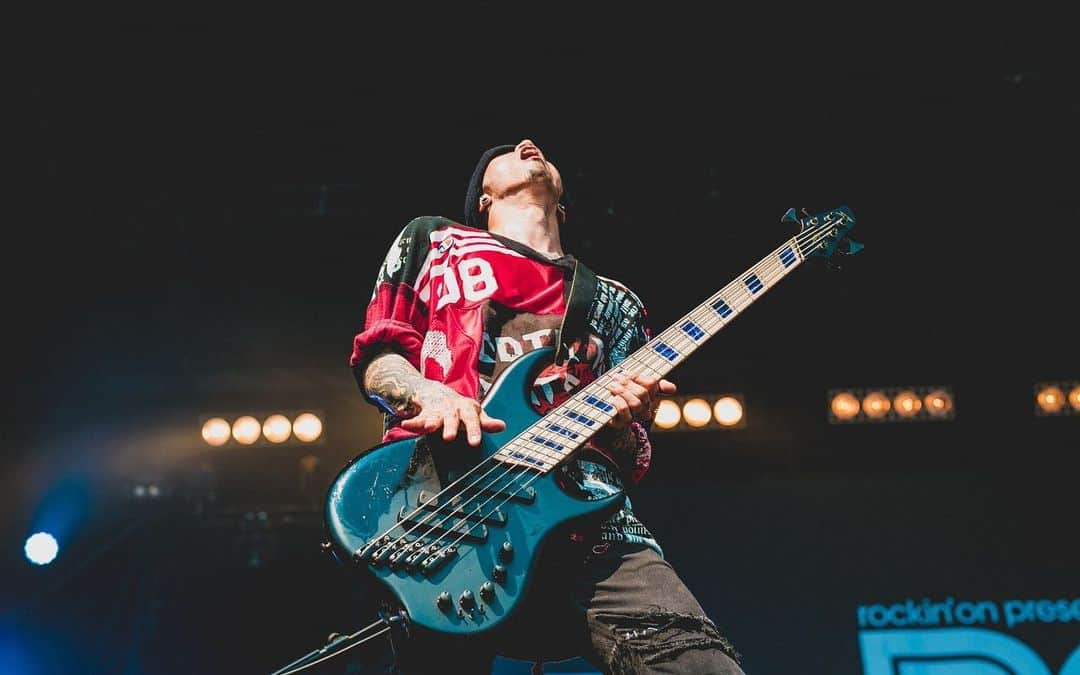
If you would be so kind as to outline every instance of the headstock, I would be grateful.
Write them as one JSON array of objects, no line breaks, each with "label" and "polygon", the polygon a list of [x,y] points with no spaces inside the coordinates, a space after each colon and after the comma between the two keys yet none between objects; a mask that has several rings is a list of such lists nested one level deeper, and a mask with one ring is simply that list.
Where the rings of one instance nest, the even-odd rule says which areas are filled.
[{"label": "headstock", "polygon": [[798,223],[799,233],[796,238],[800,251],[806,259],[821,257],[830,263],[835,255],[854,255],[865,247],[846,236],[856,223],[852,210],[846,206],[842,206],[811,216],[803,210],[804,217],[800,218],[794,208],[789,208],[780,221],[784,223]]}]

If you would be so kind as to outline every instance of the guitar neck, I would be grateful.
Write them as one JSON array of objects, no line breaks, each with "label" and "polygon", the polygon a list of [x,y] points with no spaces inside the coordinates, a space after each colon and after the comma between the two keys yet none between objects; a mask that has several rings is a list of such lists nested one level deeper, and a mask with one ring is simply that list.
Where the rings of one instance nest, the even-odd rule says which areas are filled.
[{"label": "guitar neck", "polygon": [[655,378],[663,377],[726,326],[805,260],[807,249],[806,235],[791,238],[623,360],[616,366],[579,390],[565,402],[553,409],[494,455],[503,462],[526,465],[544,472],[548,471],[587,442],[589,438],[615,417],[616,411],[608,386],[616,374],[631,376],[642,374]]}]

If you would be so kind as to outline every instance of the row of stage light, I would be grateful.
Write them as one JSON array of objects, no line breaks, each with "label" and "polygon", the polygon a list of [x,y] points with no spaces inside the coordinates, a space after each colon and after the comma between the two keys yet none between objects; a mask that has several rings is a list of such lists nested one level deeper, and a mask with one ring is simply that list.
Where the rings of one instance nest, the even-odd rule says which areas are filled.
[{"label": "row of stage light", "polygon": [[[938,420],[949,420],[955,418],[955,399],[952,388],[945,386],[917,387],[844,389],[833,389],[828,394],[829,406],[828,417],[830,422],[839,423]],[[1080,415],[1080,381],[1038,382],[1034,388],[1034,413],[1042,417],[1053,416]]]},{"label": "row of stage light", "polygon": [[249,446],[262,441],[272,444],[282,444],[293,439],[305,444],[313,443],[322,438],[323,424],[321,417],[314,412],[304,412],[291,417],[278,413],[256,416],[250,414],[237,416],[230,422],[225,415],[208,417],[202,424],[201,434],[204,442],[211,446],[220,447],[232,442],[242,445]]},{"label": "row of stage light", "polygon": [[[831,389],[827,395],[827,418],[830,423],[841,424],[891,422],[946,421],[954,419],[956,414],[956,401],[953,389],[946,385]],[[746,426],[746,402],[742,394],[696,394],[667,397],[660,403],[654,425],[655,431],[682,431],[740,429]],[[1036,383],[1034,392],[1035,412],[1037,416],[1080,415],[1080,381],[1057,381]]]},{"label": "row of stage light", "polygon": [[[955,396],[951,387],[945,385],[871,388],[846,388],[829,390],[827,418],[832,424],[952,420],[956,415]],[[261,441],[279,445],[293,439],[302,443],[312,443],[322,438],[323,425],[320,416],[310,411],[290,417],[280,413],[264,416],[242,415],[230,421],[224,416],[208,417],[202,425],[202,438],[209,445],[219,447],[232,442],[242,445],[253,445]],[[684,431],[740,429],[746,427],[746,404],[744,395],[737,393],[679,395],[664,398],[659,405],[654,424],[655,431]],[[1035,387],[1035,411],[1038,416],[1080,415],[1080,382],[1074,381],[1039,382]]]},{"label": "row of stage light", "polygon": [[[829,421],[833,423],[847,423],[908,420],[948,420],[955,416],[954,397],[951,388],[943,386],[929,387],[907,387],[891,389],[836,389],[829,392]],[[740,393],[685,395],[665,398],[659,405],[653,428],[658,431],[683,431],[739,429],[746,427],[745,400]]]},{"label": "row of stage light", "polygon": [[666,397],[659,404],[653,427],[656,431],[710,430],[745,428],[745,400],[741,394],[723,393],[725,394],[697,394]]},{"label": "row of stage light", "polygon": [[833,389],[828,392],[828,421],[833,424],[920,421],[945,421],[955,418],[955,396],[950,386],[906,386],[891,388],[855,388]]}]

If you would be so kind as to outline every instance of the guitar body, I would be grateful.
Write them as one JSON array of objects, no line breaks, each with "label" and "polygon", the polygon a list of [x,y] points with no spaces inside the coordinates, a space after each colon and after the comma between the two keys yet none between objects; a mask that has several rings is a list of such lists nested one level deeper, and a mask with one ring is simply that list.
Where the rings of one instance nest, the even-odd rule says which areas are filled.
[{"label": "guitar body", "polygon": [[[505,627],[506,620],[520,610],[534,581],[545,540],[553,532],[578,519],[613,513],[624,502],[622,492],[600,498],[578,492],[559,468],[542,473],[531,467],[504,463],[491,456],[540,418],[527,399],[538,372],[553,357],[551,347],[529,352],[504,371],[482,403],[487,414],[507,422],[504,432],[485,434],[479,449],[456,443],[433,450],[425,438],[411,438],[379,445],[353,459],[332,482],[326,502],[326,523],[335,553],[370,572],[394,594],[408,614],[411,624],[433,631],[466,637]],[[443,560],[436,558],[452,545],[455,549]],[[438,505],[423,505],[439,492]],[[460,501],[456,508],[450,498],[456,495]],[[433,541],[440,546],[436,552],[429,549]],[[411,553],[417,553],[411,564],[406,563]]]}]

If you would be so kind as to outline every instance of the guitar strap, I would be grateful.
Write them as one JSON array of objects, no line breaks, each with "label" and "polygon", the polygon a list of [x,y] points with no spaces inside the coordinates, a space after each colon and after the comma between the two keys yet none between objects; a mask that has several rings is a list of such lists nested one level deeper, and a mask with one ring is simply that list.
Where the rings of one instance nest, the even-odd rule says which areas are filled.
[{"label": "guitar strap", "polygon": [[569,351],[575,340],[578,342],[579,348],[583,349],[588,345],[589,317],[592,305],[596,295],[598,283],[596,276],[591,270],[575,258],[575,263],[566,311],[563,317],[558,336],[555,363],[560,364],[569,356]]}]

